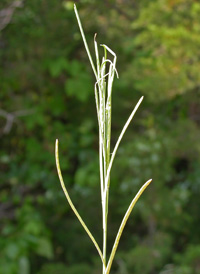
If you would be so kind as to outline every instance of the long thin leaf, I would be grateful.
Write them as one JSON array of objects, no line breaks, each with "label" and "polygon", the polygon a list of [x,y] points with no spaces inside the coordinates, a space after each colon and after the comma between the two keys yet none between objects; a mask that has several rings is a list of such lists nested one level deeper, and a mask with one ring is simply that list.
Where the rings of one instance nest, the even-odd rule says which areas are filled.
[{"label": "long thin leaf", "polygon": [[137,110],[139,107],[144,97],[142,96],[136,105],[128,119],[124,126],[116,143],[110,160],[109,166],[107,172],[105,183],[105,187],[108,188],[104,191],[106,192],[107,189],[108,191],[109,186],[108,181],[109,183],[109,178],[112,166],[117,150],[122,139],[124,134],[126,131]]},{"label": "long thin leaf", "polygon": [[91,56],[90,52],[85,36],[81,22],[79,16],[75,3],[74,5],[74,9],[78,23],[82,37],[86,50],[87,53],[92,67],[93,71],[95,75],[96,79],[98,79],[97,72],[95,68],[93,60]]},{"label": "long thin leaf", "polygon": [[110,272],[111,266],[117,249],[122,233],[128,219],[133,209],[133,208],[141,195],[144,191],[149,185],[152,181],[152,179],[149,179],[140,189],[132,201],[128,209],[127,210],[125,215],[123,219],[117,234],[113,247],[109,260],[107,266],[106,270],[106,274],[109,274]]},{"label": "long thin leaf", "polygon": [[56,139],[55,147],[55,151],[56,165],[59,178],[61,185],[61,186],[69,204],[83,227],[94,244],[101,258],[102,262],[104,266],[105,268],[106,266],[103,257],[103,255],[99,246],[93,236],[89,230],[81,217],[75,207],[71,199],[65,186],[61,171],[60,167],[59,156],[58,143],[58,139]]}]

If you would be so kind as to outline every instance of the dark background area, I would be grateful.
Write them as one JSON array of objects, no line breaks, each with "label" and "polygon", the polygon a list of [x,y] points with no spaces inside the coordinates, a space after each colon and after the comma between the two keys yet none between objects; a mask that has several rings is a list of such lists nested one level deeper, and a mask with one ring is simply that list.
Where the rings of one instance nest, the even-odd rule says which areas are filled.
[{"label": "dark background area", "polygon": [[[0,274],[80,274],[101,274],[101,262],[93,245],[71,210],[64,196],[57,176],[54,155],[54,144],[57,137],[60,142],[60,160],[66,185],[72,199],[81,215],[101,246],[102,240],[102,223],[100,199],[98,157],[98,129],[93,88],[95,82],[79,31],[74,12],[72,1],[44,0],[29,0],[23,1],[1,0],[0,5],[0,231]],[[140,199],[133,211],[124,232],[114,261],[112,273],[121,274],[189,274],[200,273],[200,97],[200,2],[193,0],[165,0],[151,1],[147,0],[133,1],[129,0],[103,1],[81,0],[76,2],[91,51],[93,50],[93,37],[96,32],[98,44],[107,44],[118,56],[117,67],[120,78],[114,83],[113,98],[112,145],[114,145],[123,125],[139,98],[144,94],[144,100],[128,130],[122,142],[113,167],[111,179],[108,244],[110,251],[122,218],[133,197],[146,180],[153,177],[153,182]]]}]

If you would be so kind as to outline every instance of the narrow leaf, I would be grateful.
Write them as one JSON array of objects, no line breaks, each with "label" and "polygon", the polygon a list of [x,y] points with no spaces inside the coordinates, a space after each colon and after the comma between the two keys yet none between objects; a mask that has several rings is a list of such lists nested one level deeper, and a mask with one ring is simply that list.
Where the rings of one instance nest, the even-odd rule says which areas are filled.
[{"label": "narrow leaf", "polygon": [[94,244],[99,254],[104,265],[105,267],[105,264],[102,253],[99,247],[99,246],[91,233],[82,219],[75,207],[71,199],[65,186],[61,171],[60,167],[59,156],[58,143],[58,139],[56,139],[55,147],[55,151],[56,165],[59,178],[61,185],[61,186],[69,204],[83,227]]},{"label": "narrow leaf", "polygon": [[135,107],[128,119],[124,126],[116,143],[111,157],[109,165],[106,176],[105,185],[106,189],[104,193],[108,190],[109,186],[108,184],[109,182],[110,173],[115,156],[120,143],[123,137],[123,136],[127,129],[136,112],[140,105],[144,97],[142,96]]},{"label": "narrow leaf", "polygon": [[127,210],[125,215],[123,219],[117,234],[113,247],[109,260],[107,265],[106,272],[105,274],[109,274],[110,272],[111,266],[117,249],[121,236],[127,221],[133,209],[133,208],[141,195],[148,186],[152,181],[152,179],[149,179],[140,189],[132,201],[128,209]]},{"label": "narrow leaf", "polygon": [[86,50],[87,53],[92,67],[93,71],[95,75],[96,79],[98,79],[97,72],[95,68],[93,60],[91,56],[90,52],[85,36],[81,22],[79,16],[75,3],[74,5],[74,9],[78,23],[82,37]]}]

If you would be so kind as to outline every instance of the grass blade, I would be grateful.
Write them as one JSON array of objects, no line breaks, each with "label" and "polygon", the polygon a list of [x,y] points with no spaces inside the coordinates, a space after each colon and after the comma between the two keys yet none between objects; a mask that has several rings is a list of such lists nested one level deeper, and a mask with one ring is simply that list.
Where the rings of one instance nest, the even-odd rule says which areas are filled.
[{"label": "grass blade", "polygon": [[59,178],[61,185],[61,186],[69,204],[75,214],[83,227],[94,244],[98,252],[104,266],[105,267],[106,267],[105,264],[102,253],[99,247],[99,246],[93,236],[89,230],[81,217],[75,207],[71,199],[65,186],[61,171],[60,166],[59,157],[58,142],[58,138],[56,141],[55,147],[55,151],[56,165]]},{"label": "grass blade", "polygon": [[78,23],[82,37],[86,50],[87,53],[92,67],[93,71],[97,80],[98,77],[97,72],[95,68],[93,60],[91,55],[90,52],[85,36],[82,26],[78,12],[75,3],[74,5],[74,9]]},{"label": "grass blade", "polygon": [[123,230],[130,215],[133,209],[133,208],[141,195],[144,191],[149,185],[152,181],[152,179],[149,179],[140,189],[132,201],[129,207],[126,212],[122,221],[116,237],[111,254],[107,265],[106,272],[105,274],[109,274],[116,251],[122,234]]},{"label": "grass blade", "polygon": [[105,185],[108,191],[109,185],[109,178],[112,166],[117,150],[122,139],[130,123],[134,116],[142,101],[144,97],[142,96],[136,105],[128,119],[124,126],[116,143],[110,160],[109,166],[107,172],[105,183]]}]

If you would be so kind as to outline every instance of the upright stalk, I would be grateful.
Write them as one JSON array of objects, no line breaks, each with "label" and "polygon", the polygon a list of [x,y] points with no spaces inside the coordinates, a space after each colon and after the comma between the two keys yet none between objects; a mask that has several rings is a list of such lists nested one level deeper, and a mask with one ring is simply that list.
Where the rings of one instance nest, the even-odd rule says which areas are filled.
[{"label": "upright stalk", "polygon": [[[111,148],[111,121],[112,99],[112,88],[115,74],[118,76],[116,68],[116,64],[117,58],[115,53],[106,45],[101,45],[104,49],[104,55],[101,62],[99,57],[98,46],[96,40],[96,34],[94,40],[94,44],[96,60],[96,67],[95,67],[85,36],[76,6],[74,5],[75,12],[82,37],[96,80],[94,87],[97,115],[99,130],[99,160],[100,182],[102,213],[103,241],[103,251],[101,251],[100,247],[82,219],[71,200],[64,183],[60,167],[58,151],[58,139],[56,142],[55,152],[57,169],[60,182],[66,197],[72,209],[87,233],[93,242],[98,252],[102,262],[102,274],[109,274],[122,232],[134,206],[141,195],[146,188],[151,182],[151,179],[146,182],[140,189],[132,201],[123,219],[116,237],[109,259],[107,261],[107,235],[108,227],[107,229],[108,211],[110,179],[110,175],[113,162],[120,143],[126,130],[127,129],[135,114],[143,99],[143,97],[140,98],[124,126],[115,145],[111,156],[110,152]],[[111,58],[107,57],[108,53]]]}]

